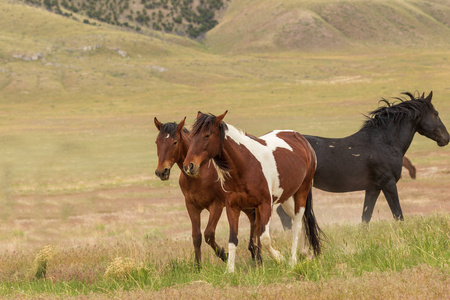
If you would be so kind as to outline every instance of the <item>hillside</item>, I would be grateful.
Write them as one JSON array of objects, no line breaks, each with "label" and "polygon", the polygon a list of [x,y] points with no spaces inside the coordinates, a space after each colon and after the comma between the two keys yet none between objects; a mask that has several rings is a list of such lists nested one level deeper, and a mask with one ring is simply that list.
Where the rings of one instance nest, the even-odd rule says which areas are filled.
[{"label": "hillside", "polygon": [[189,0],[142,0],[138,1],[122,0],[115,1],[105,0],[96,1],[88,0],[23,0],[25,3],[38,6],[43,7],[55,13],[78,20],[79,15],[84,16],[83,22],[89,24],[97,25],[96,22],[89,21],[88,17],[95,20],[110,24],[135,30],[139,32],[143,28],[150,28],[154,30],[181,35],[186,35],[192,38],[200,37],[217,24],[215,17],[216,13],[223,9],[226,1],[220,0],[203,0],[199,1]]},{"label": "hillside", "polygon": [[346,1],[298,1],[292,0],[282,1],[266,0],[262,1],[247,0],[245,1],[231,1],[226,13],[218,19],[219,24],[208,33],[205,43],[215,51],[223,53],[232,53],[278,51],[324,51],[359,49],[379,49],[389,47],[395,47],[444,48],[450,46],[450,2],[443,0],[405,0],[391,1],[387,0],[371,1],[350,0]]},{"label": "hillside", "polygon": [[[447,122],[449,103],[440,100],[450,96],[448,81],[450,70],[448,49],[410,47],[384,48],[367,51],[360,40],[351,39],[359,48],[350,54],[324,47],[324,52],[297,51],[257,35],[252,41],[248,32],[245,38],[234,33],[215,40],[225,25],[220,24],[207,35],[206,45],[185,37],[154,31],[143,35],[104,23],[100,26],[94,26],[16,1],[0,0],[0,116],[0,129],[2,146],[0,150],[0,176],[4,176],[16,192],[26,193],[39,189],[65,190],[78,187],[82,189],[107,183],[114,184],[150,180],[156,158],[153,144],[155,131],[151,120],[156,116],[163,121],[175,121],[187,116],[190,125],[198,110],[215,113],[229,109],[229,121],[254,134],[262,134],[274,128],[291,128],[305,133],[330,136],[344,136],[358,129],[363,119],[362,114],[374,109],[381,97],[395,97],[406,91],[434,92],[439,110]],[[270,1],[232,1],[222,20],[232,30],[236,24],[229,23],[239,11],[256,16],[271,10]],[[436,150],[428,140],[418,138],[417,151],[425,153]],[[430,164],[439,158],[431,156],[424,162]],[[248,28],[258,23],[249,16]],[[446,42],[443,32],[449,28],[442,26],[441,42]],[[266,55],[254,55],[264,50],[271,51]]]}]

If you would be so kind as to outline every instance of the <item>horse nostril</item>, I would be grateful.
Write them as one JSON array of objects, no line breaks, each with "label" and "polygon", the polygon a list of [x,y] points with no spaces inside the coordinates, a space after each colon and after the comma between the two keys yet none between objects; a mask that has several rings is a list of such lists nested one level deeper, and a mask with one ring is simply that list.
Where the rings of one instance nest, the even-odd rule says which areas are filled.
[{"label": "horse nostril", "polygon": [[191,170],[192,171],[194,167],[193,163],[190,163],[189,166],[189,170]]},{"label": "horse nostril", "polygon": [[168,174],[170,170],[171,169],[165,168],[163,172],[163,174]]}]

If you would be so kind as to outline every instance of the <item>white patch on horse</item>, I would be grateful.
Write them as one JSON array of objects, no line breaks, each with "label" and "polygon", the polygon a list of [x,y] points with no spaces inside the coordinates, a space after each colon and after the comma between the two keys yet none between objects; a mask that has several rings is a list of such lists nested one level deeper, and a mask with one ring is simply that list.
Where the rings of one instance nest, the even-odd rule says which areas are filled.
[{"label": "white patch on horse", "polygon": [[170,137],[169,133],[168,135],[167,133],[166,139]]},{"label": "white patch on horse", "polygon": [[264,145],[246,135],[233,126],[228,124],[227,123],[228,129],[225,134],[225,138],[229,137],[239,145],[245,146],[254,156],[260,163],[262,171],[268,185],[268,186],[272,202],[275,196],[278,199],[282,196],[283,190],[280,185],[280,180],[274,155],[274,151],[278,148],[283,148],[293,152],[293,149],[284,140],[277,136],[278,133],[283,132],[294,132],[292,131],[282,131],[278,130],[270,132],[259,138],[266,142],[266,145]]}]

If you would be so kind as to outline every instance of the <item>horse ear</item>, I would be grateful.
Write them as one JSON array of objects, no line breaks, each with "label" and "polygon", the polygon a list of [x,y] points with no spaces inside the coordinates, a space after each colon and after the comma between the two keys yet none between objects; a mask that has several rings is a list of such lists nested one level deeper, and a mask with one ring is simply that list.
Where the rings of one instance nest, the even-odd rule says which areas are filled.
[{"label": "horse ear", "polygon": [[424,95],[424,91],[421,97],[423,100],[425,96]]},{"label": "horse ear", "polygon": [[203,114],[200,110],[199,112],[198,110],[197,119],[201,117]]},{"label": "horse ear", "polygon": [[431,90],[430,93],[425,99],[426,101],[431,102],[433,94],[433,93]]},{"label": "horse ear", "polygon": [[228,111],[227,109],[223,114],[216,117],[215,122],[216,124],[220,124],[227,113]]},{"label": "horse ear", "polygon": [[184,117],[184,118],[177,126],[176,132],[181,135],[182,130],[185,124],[186,117]]},{"label": "horse ear", "polygon": [[154,120],[155,125],[158,130],[161,130],[161,128],[163,124],[155,117]]}]

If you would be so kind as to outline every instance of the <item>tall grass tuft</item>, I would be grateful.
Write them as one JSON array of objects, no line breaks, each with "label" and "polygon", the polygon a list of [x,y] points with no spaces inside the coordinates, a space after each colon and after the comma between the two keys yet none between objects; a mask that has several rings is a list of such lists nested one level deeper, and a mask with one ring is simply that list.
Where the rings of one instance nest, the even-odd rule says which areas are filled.
[{"label": "tall grass tuft", "polygon": [[34,277],[37,279],[41,279],[46,277],[47,270],[49,261],[55,256],[56,252],[53,246],[47,245],[40,250],[36,256],[33,263],[33,269]]}]

